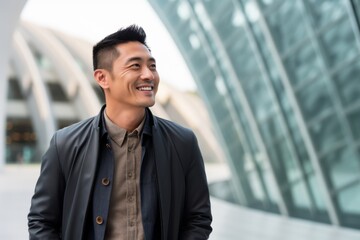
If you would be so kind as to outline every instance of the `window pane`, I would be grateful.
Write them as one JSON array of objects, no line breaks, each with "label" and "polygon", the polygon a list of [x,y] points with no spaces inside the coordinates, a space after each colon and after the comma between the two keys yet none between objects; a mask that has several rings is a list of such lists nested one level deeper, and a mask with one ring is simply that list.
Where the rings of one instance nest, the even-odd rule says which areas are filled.
[{"label": "window pane", "polygon": [[352,132],[355,139],[355,140],[359,140],[360,138],[360,109],[356,109],[358,110],[352,112],[348,114],[348,118],[350,123],[351,131]]},{"label": "window pane", "polygon": [[325,1],[313,0],[308,0],[309,7],[309,11],[312,17],[311,19],[315,26],[318,28],[335,21],[346,14],[346,7],[344,3],[344,1],[334,0],[329,1],[329,0]]},{"label": "window pane", "polygon": [[342,128],[338,119],[336,115],[332,115],[328,117],[319,122],[313,124],[310,128],[310,133],[315,147],[319,154],[323,154],[328,151],[332,150],[335,146],[344,141],[344,134],[342,130]]},{"label": "window pane", "polygon": [[360,101],[359,95],[360,97],[360,61],[356,62],[350,66],[340,70],[341,71],[334,76],[334,81],[336,85],[343,104],[346,106],[356,102]]},{"label": "window pane", "polygon": [[260,201],[264,201],[265,199],[265,198],[262,186],[261,185],[260,180],[256,172],[254,171],[250,171],[252,172],[248,172],[247,175],[249,184],[251,187],[252,193],[254,196],[256,200]]},{"label": "window pane", "polygon": [[341,192],[338,197],[339,206],[343,213],[342,216],[344,225],[359,228],[360,226],[359,220],[360,214],[360,185],[359,183]]},{"label": "window pane", "polygon": [[6,163],[29,163],[37,161],[40,161],[40,159],[36,159],[36,147],[37,141],[36,134],[34,131],[32,123],[29,118],[21,119],[11,118],[7,119],[6,132]]},{"label": "window pane", "polygon": [[346,147],[333,151],[321,160],[323,167],[327,169],[326,173],[330,174],[329,175],[329,179],[331,182],[332,187],[333,185],[334,190],[338,189],[354,181],[359,178],[360,166],[360,160],[356,154],[352,150]]},{"label": "window pane", "polygon": [[318,180],[314,174],[310,174],[308,177],[308,179],[312,194],[313,194],[316,206],[318,209],[326,211],[326,207],[323,198],[323,192],[318,190],[321,188],[319,187]]},{"label": "window pane", "polygon": [[338,64],[342,63],[346,60],[350,59],[356,56],[359,52],[356,42],[354,34],[351,27],[351,24],[348,18],[347,18],[338,23],[320,37],[320,41],[323,46],[323,51],[325,55],[326,60],[330,68],[334,67]]},{"label": "window pane", "polygon": [[302,9],[300,5],[300,1],[285,1],[280,7],[275,14],[269,14],[268,20],[271,30],[273,37],[278,48],[282,54],[284,53],[299,41],[304,39],[307,35],[306,30],[304,24],[304,20],[302,12]]},{"label": "window pane", "polygon": [[292,186],[291,187],[292,198],[295,206],[302,208],[309,209],[311,204],[310,203],[308,192],[303,181],[301,181]]},{"label": "window pane", "polygon": [[319,75],[321,72],[319,64],[319,60],[313,47],[310,43],[307,43],[293,54],[292,54],[285,60],[285,64],[287,72],[290,78],[290,80],[295,87],[302,82],[304,82],[309,79],[311,79]]},{"label": "window pane", "polygon": [[272,146],[269,146],[268,149],[274,169],[276,176],[278,179],[280,183],[285,184],[292,181],[298,180],[300,176],[300,172],[295,160],[290,152],[288,145],[285,140],[283,140]]},{"label": "window pane", "polygon": [[8,94],[7,98],[11,100],[23,100],[24,98],[24,96],[21,90],[21,88],[19,84],[18,79],[13,79],[13,78],[8,81],[8,89],[7,94]]},{"label": "window pane", "polygon": [[315,81],[309,84],[303,88],[298,92],[298,100],[302,111],[306,120],[308,121],[325,112],[333,108],[331,99],[326,85],[324,79],[315,79]]},{"label": "window pane", "polygon": [[48,89],[50,93],[50,95],[53,101],[58,102],[68,102],[69,100],[62,87],[59,83],[55,82],[48,82],[47,85]]}]

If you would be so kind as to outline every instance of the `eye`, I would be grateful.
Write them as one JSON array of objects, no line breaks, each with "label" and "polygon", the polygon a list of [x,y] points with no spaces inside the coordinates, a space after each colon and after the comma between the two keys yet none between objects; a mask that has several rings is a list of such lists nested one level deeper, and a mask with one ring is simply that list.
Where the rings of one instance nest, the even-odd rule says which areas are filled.
[{"label": "eye", "polygon": [[139,69],[140,68],[140,64],[136,63],[135,63],[130,66],[130,67],[134,69]]},{"label": "eye", "polygon": [[154,63],[152,64],[150,64],[149,68],[152,70],[156,70],[156,64]]}]

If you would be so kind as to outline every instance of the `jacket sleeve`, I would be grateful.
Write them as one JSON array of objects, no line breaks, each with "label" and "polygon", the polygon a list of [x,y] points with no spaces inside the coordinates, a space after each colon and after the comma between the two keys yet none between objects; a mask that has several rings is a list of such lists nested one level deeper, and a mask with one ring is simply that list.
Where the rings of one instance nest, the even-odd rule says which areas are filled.
[{"label": "jacket sleeve", "polygon": [[205,172],[203,160],[195,135],[193,135],[193,141],[190,141],[191,145],[189,149],[193,148],[190,152],[190,163],[186,172],[186,188],[184,220],[180,238],[182,240],[204,240],[208,238],[212,230],[211,225],[212,219],[208,185]]},{"label": "jacket sleeve", "polygon": [[30,240],[41,239],[61,239],[61,232],[62,212],[63,198],[65,186],[65,182],[60,165],[57,146],[56,133],[50,142],[50,146],[49,148],[42,158],[41,171],[35,188],[35,192],[32,198],[31,203],[30,211],[28,215],[28,223]]}]

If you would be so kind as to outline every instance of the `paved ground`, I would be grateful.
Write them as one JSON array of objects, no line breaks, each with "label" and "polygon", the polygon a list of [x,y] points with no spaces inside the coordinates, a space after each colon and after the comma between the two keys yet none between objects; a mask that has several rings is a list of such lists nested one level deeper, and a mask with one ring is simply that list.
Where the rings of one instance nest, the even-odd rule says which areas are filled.
[{"label": "paved ground", "polygon": [[35,182],[39,172],[39,168],[38,164],[33,166],[7,166],[0,170],[0,212],[2,216],[0,219],[0,240],[17,240],[28,239],[27,228],[27,215],[30,205],[30,201],[33,191]]},{"label": "paved ground", "polygon": [[[248,209],[236,206],[217,199],[212,198],[212,208],[214,221],[212,225],[214,230],[211,236],[210,240],[360,240],[360,231],[350,229],[338,228],[332,226],[306,221],[290,219],[276,215]],[[17,240],[28,239],[26,214],[27,215],[31,198],[36,180],[39,173],[39,165],[28,166],[9,166],[9,165],[0,170],[0,211],[1,215],[0,222],[0,240]],[[220,179],[227,173],[227,169],[219,166],[208,166],[207,170],[210,179]]]}]

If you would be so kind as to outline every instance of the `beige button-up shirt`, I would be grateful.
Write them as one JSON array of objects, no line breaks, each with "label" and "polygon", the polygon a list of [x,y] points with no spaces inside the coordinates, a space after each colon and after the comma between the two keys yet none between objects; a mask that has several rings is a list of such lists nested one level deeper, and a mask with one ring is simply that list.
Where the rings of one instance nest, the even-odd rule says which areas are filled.
[{"label": "beige button-up shirt", "polygon": [[113,150],[115,163],[113,186],[110,201],[108,221],[106,228],[105,239],[108,240],[144,240],[144,232],[142,222],[141,209],[140,186],[141,152],[141,133],[145,120],[145,118],[135,130],[129,133],[112,122],[104,112],[105,121],[108,133],[111,139],[111,145]]}]

